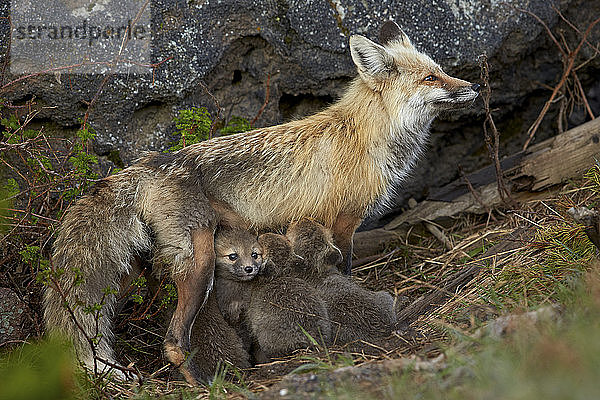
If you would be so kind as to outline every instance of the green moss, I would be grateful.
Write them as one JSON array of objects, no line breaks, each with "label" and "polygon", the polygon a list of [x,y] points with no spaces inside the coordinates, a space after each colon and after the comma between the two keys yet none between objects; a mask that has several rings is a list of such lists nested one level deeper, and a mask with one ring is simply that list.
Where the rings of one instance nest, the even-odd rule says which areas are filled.
[{"label": "green moss", "polygon": [[120,154],[118,150],[111,150],[107,157],[117,168],[122,169],[125,167],[125,166],[120,156]]}]

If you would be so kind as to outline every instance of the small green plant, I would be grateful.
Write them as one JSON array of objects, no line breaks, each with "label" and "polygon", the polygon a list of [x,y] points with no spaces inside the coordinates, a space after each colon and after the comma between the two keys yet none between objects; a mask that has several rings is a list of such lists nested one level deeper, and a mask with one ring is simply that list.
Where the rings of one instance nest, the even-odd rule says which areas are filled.
[{"label": "small green plant", "polygon": [[490,299],[493,304],[500,309],[512,309],[516,307],[530,307],[551,300],[558,300],[566,285],[576,276],[584,272],[586,268],[594,257],[596,251],[594,246],[587,237],[582,226],[569,222],[565,222],[546,226],[538,229],[531,246],[540,250],[540,254],[535,261],[528,264],[505,265],[500,273],[495,276],[494,284],[482,289],[486,298]]},{"label": "small green plant", "polygon": [[162,287],[166,294],[161,300],[160,305],[161,308],[166,307],[170,305],[175,303],[177,299],[177,291],[175,285],[171,283],[167,283],[162,286]]},{"label": "small green plant", "polygon": [[[190,145],[195,144],[208,139],[211,137],[211,132],[215,127],[209,111],[204,107],[195,107],[179,111],[178,116],[174,118],[175,125],[177,130],[173,134],[180,137],[177,144],[171,147],[168,151],[176,151]],[[245,119],[233,116],[227,124],[218,130],[219,135],[226,135],[248,131],[251,127],[250,123]]]},{"label": "small green plant", "polygon": [[225,126],[218,131],[222,135],[226,135],[244,132],[251,130],[252,128],[251,124],[245,119],[240,117],[233,116],[229,121],[226,126]]},{"label": "small green plant", "polygon": [[142,293],[142,290],[146,288],[147,286],[147,281],[145,277],[141,276],[137,278],[131,283],[131,285],[135,290],[136,292],[131,294],[131,298],[135,304],[142,304],[144,300]]},{"label": "small green plant", "polygon": [[219,365],[214,377],[208,386],[209,399],[223,399],[228,398],[231,394],[236,393],[240,394],[249,399],[253,399],[258,398],[249,389],[244,380],[242,373],[236,368],[227,363]]},{"label": "small green plant", "polygon": [[194,108],[179,111],[178,116],[174,118],[175,125],[177,130],[173,135],[181,135],[178,143],[170,148],[170,151],[177,151],[189,145],[201,142],[209,138],[212,122],[210,114],[205,107],[192,107]]},{"label": "small green plant", "polygon": [[66,200],[71,200],[85,193],[93,183],[97,180],[98,176],[93,170],[93,166],[98,163],[97,157],[89,151],[90,144],[96,135],[92,128],[88,125],[87,127],[83,127],[77,131],[76,135],[78,139],[75,143],[73,149],[73,155],[68,158],[73,167],[74,178],[79,184],[72,187],[66,191],[65,196]]},{"label": "small green plant", "polygon": [[26,245],[23,250],[19,252],[21,259],[23,263],[29,265],[32,271],[45,270],[49,268],[50,263],[49,259],[43,256],[41,252],[40,247],[35,245]]}]

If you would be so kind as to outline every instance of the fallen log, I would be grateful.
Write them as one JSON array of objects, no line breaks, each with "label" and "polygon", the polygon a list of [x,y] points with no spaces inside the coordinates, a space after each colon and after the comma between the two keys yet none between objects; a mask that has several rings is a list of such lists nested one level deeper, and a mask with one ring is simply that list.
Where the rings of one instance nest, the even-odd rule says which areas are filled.
[{"label": "fallen log", "polygon": [[[579,177],[600,158],[600,117],[581,125],[502,160],[501,165],[512,197],[517,203],[548,196],[547,191],[569,179]],[[357,257],[366,257],[381,251],[386,242],[397,240],[409,227],[426,221],[433,222],[455,217],[465,213],[484,214],[491,208],[502,206],[503,202],[498,192],[493,165],[467,175],[469,181],[478,194],[479,200],[475,198],[462,178],[443,187],[415,207],[399,215],[383,227],[370,231],[356,232],[355,237],[355,250]]]}]

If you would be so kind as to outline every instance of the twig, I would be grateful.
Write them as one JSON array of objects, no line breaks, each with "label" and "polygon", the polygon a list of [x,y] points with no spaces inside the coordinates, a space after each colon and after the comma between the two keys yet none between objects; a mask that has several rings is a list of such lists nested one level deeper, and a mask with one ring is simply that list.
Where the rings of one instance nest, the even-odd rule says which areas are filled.
[{"label": "twig", "polygon": [[453,245],[451,241],[443,232],[443,231],[434,224],[432,222],[424,220],[423,223],[425,227],[437,240],[441,242],[445,249],[449,251],[453,249]]},{"label": "twig", "polygon": [[130,316],[127,320],[123,322],[123,324],[129,321],[134,321],[141,320],[152,317],[159,313],[164,307],[164,305],[160,305],[156,311],[150,314],[148,314],[151,307],[154,303],[158,295],[160,294],[162,286],[166,278],[166,275],[162,277],[162,278],[158,288],[150,301],[147,305],[143,312],[139,313],[138,315],[134,315]]},{"label": "twig", "polygon": [[493,221],[497,222],[497,220],[493,214],[491,208],[483,202],[483,201],[479,195],[475,190],[465,173],[461,165],[458,166],[459,173],[464,180],[469,190],[477,203],[481,205],[486,211],[490,217]]},{"label": "twig", "polygon": [[[541,123],[541,122],[548,111],[555,98],[567,81],[567,78],[574,72],[573,69],[576,58],[585,43],[587,43],[587,39],[593,28],[600,21],[599,17],[589,24],[580,41],[577,47],[566,55],[565,67],[559,83],[555,87],[550,97],[546,102],[537,118],[528,131],[528,137],[523,147],[523,151],[527,149]],[[565,51],[553,35],[551,37],[563,55],[563,58],[565,55]],[[525,12],[531,15],[534,15],[527,11],[520,9],[516,9]],[[535,18],[539,20],[539,16]]]},{"label": "twig", "polygon": [[551,40],[555,43],[565,60],[568,56],[546,23],[538,16],[534,13],[528,10],[520,8],[508,3],[502,3],[508,6],[515,10],[529,15],[535,19],[543,26]]},{"label": "twig", "polygon": [[270,73],[267,77],[266,86],[265,99],[263,104],[259,110],[256,115],[250,123],[251,126],[253,126],[260,116],[261,116],[269,102],[270,92],[270,80],[271,76]]},{"label": "twig", "polygon": [[[551,6],[552,8],[563,21],[570,27],[579,34],[581,35],[581,31],[571,22],[567,19],[564,16],[558,8],[553,4]],[[595,52],[596,54],[600,54],[600,47],[591,43],[586,39],[586,44],[592,48]]]},{"label": "twig", "polygon": [[592,120],[596,118],[590,106],[579,78],[578,77],[573,70],[574,80],[581,97],[581,100],[588,114]]},{"label": "twig", "polygon": [[[81,67],[86,66],[102,65],[107,66],[114,66],[116,62],[103,61],[93,62],[83,61],[79,63],[63,66],[50,68],[40,71],[22,76],[4,84],[0,88],[0,92],[2,92],[6,89],[20,82],[36,77],[53,72],[58,72],[66,70],[70,70]],[[123,63],[136,65],[151,68],[157,68],[165,62],[173,58],[172,56],[166,58],[160,62],[147,64],[123,59],[116,63],[117,64]],[[11,108],[16,108],[19,106],[14,106]]]},{"label": "twig", "polygon": [[[98,356],[96,350],[96,346],[93,340],[82,326],[76,317],[74,312],[71,306],[68,302],[66,294],[57,279],[51,277],[49,283],[53,285],[48,287],[56,291],[62,299],[63,304],[77,328],[83,335],[90,346],[94,360],[99,361],[115,369],[130,373],[135,374],[140,381],[140,384],[142,381],[142,376],[135,369],[122,366],[111,362]],[[94,372],[97,376],[97,366],[95,361],[94,365],[95,370]]]},{"label": "twig", "polygon": [[[378,254],[357,259],[353,261],[353,268],[364,266],[371,263],[385,259],[390,259],[395,253],[398,249],[397,248],[386,254]],[[362,270],[355,270],[355,272],[361,271],[365,269],[360,269]]]},{"label": "twig", "polygon": [[509,205],[514,205],[514,201],[511,196],[510,190],[506,186],[499,158],[499,133],[492,118],[490,108],[491,87],[489,81],[489,66],[487,62],[487,56],[484,52],[479,58],[480,70],[480,75],[483,86],[482,97],[486,117],[483,124],[484,136],[485,141],[488,151],[489,156],[495,168],[498,190],[500,197],[505,204]]},{"label": "twig", "polygon": [[208,138],[212,138],[216,130],[217,124],[219,122],[222,120],[221,113],[222,115],[222,109],[217,99],[209,89],[205,83],[199,80],[199,84],[213,101],[215,105],[217,115],[214,117],[210,128]]}]

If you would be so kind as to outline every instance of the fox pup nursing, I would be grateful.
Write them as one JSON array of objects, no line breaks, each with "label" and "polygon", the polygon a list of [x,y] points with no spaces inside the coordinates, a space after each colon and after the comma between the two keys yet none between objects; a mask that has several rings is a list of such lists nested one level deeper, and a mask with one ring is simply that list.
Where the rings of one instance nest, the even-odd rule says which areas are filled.
[{"label": "fox pup nursing", "polygon": [[325,303],[312,286],[302,279],[294,276],[291,272],[293,265],[301,260],[293,253],[291,244],[285,236],[272,233],[267,233],[258,237],[263,250],[264,262],[263,269],[251,283],[251,296],[246,316],[255,347],[254,355],[257,362],[267,362],[275,357],[287,355],[297,349],[313,347],[313,343],[309,336],[321,343],[330,343],[331,329]]},{"label": "fox pup nursing", "polygon": [[331,232],[321,225],[313,221],[305,220],[290,225],[285,235],[290,239],[294,253],[304,259],[303,268],[297,270],[301,275],[315,286],[318,294],[325,302],[332,329],[332,344],[344,344],[358,340],[371,340],[390,335],[394,329],[397,321],[394,298],[388,293],[384,291],[374,292],[364,289],[349,277],[341,275],[335,266],[340,255],[333,243]]},{"label": "fox pup nursing", "polygon": [[[52,266],[63,272],[58,279],[58,287],[49,287],[44,298],[44,316],[48,329],[60,331],[71,338],[81,360],[89,367],[114,363],[112,325],[116,296],[103,297],[107,287],[118,290],[122,276],[128,274],[138,255],[154,250],[157,274],[169,275],[177,287],[178,301],[165,338],[164,347],[167,358],[181,369],[189,383],[197,383],[199,377],[193,361],[184,362],[190,352],[190,329],[212,286],[215,261],[214,232],[218,224],[274,231],[304,217],[313,218],[332,230],[334,240],[344,257],[344,272],[350,273],[353,234],[363,218],[386,205],[423,152],[431,122],[441,111],[469,106],[476,97],[479,86],[447,75],[431,58],[416,49],[399,26],[390,21],[382,26],[378,44],[360,35],[350,37],[350,52],[359,74],[338,102],[319,113],[301,120],[240,134],[216,138],[186,147],[175,153],[153,153],[118,173],[103,179],[84,197],[69,208],[55,239]],[[105,302],[99,321],[81,307],[74,307],[76,323],[63,304],[92,305]],[[97,339],[94,353],[88,340],[91,336]]]},{"label": "fox pup nursing", "polygon": [[198,314],[198,322],[193,325],[191,339],[193,359],[198,369],[195,371],[199,380],[206,383],[211,381],[219,367],[227,363],[239,368],[247,368],[251,366],[249,353],[243,340],[238,333],[224,318],[218,306],[215,294],[211,292],[204,306]]},{"label": "fox pup nursing", "polygon": [[[396,322],[393,296],[386,292],[374,292],[364,289],[347,277],[340,274],[336,267],[342,256],[333,242],[331,231],[316,222],[304,220],[290,225],[285,236],[269,233],[261,235],[258,240],[265,261],[257,275],[254,267],[247,267],[247,274],[230,263],[217,263],[215,288],[221,309],[242,338],[251,337],[253,354],[257,362],[266,362],[275,357],[289,355],[293,350],[311,347],[313,343],[308,335],[327,345],[334,344],[344,344],[358,340],[372,340],[390,335]],[[240,230],[238,235],[216,236],[216,248],[233,249],[250,254],[253,241],[237,239],[251,234]],[[232,250],[226,250],[221,257]]]},{"label": "fox pup nursing", "polygon": [[219,308],[228,324],[234,328],[242,340],[244,348],[248,351],[251,345],[249,330],[246,323],[245,317],[251,295],[251,291],[247,281],[255,278],[263,266],[262,250],[255,235],[244,229],[220,228],[215,237],[215,247],[216,257],[214,290]]},{"label": "fox pup nursing", "polygon": [[192,346],[195,354],[194,359],[197,369],[198,378],[205,382],[211,381],[218,369],[219,365],[226,362],[238,368],[250,368],[250,357],[248,352],[250,345],[248,330],[243,324],[241,318],[249,302],[250,292],[244,282],[254,278],[262,267],[262,251],[255,236],[245,229],[234,229],[226,227],[219,227],[215,235],[215,286],[209,295],[205,305],[198,314],[197,320],[192,330]]},{"label": "fox pup nursing", "polygon": [[215,287],[214,291],[220,309],[228,323],[234,328],[243,342],[247,351],[252,351],[256,362],[266,362],[277,356],[284,356],[297,349],[310,347],[312,343],[306,333],[319,340],[329,341],[331,331],[324,303],[310,284],[292,274],[293,265],[303,261],[293,253],[291,244],[285,236],[269,233],[261,235],[258,240],[248,231],[240,229],[219,230],[215,238],[215,249],[217,254]]}]

